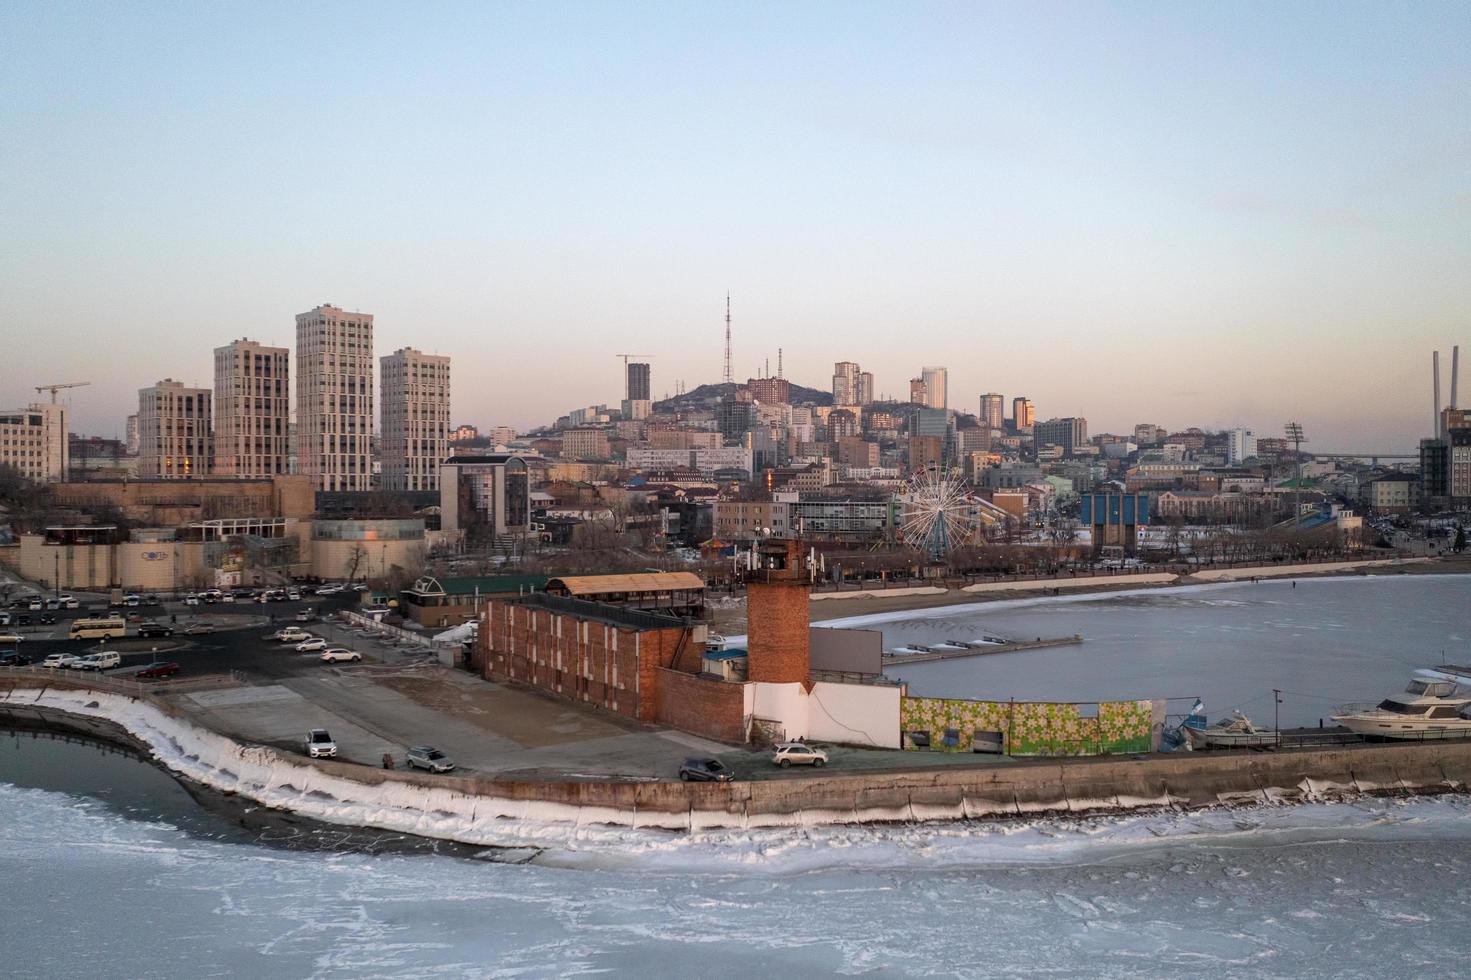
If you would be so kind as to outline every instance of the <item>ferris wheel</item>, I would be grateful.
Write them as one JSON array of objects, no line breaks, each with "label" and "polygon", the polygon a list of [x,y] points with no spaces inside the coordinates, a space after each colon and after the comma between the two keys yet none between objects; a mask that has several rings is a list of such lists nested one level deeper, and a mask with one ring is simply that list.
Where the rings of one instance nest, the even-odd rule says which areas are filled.
[{"label": "ferris wheel", "polygon": [[911,476],[901,497],[901,525],[902,541],[932,557],[940,558],[972,541],[980,523],[969,487],[964,481],[953,479],[942,473],[938,466],[931,464]]}]

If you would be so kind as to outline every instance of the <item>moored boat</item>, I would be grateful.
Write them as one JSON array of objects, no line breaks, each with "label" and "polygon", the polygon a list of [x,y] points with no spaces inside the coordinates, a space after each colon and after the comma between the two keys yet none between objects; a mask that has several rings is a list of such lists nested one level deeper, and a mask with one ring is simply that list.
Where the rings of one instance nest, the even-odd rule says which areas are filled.
[{"label": "moored boat", "polygon": [[1334,722],[1363,737],[1403,740],[1439,740],[1471,737],[1471,669],[1457,667],[1416,670],[1404,692],[1386,699],[1375,705],[1344,705],[1333,718]]},{"label": "moored boat", "polygon": [[1258,728],[1239,710],[1233,712],[1231,716],[1209,725],[1201,725],[1188,722],[1179,727],[1193,749],[1260,747],[1274,745],[1278,742],[1278,734],[1275,730]]}]

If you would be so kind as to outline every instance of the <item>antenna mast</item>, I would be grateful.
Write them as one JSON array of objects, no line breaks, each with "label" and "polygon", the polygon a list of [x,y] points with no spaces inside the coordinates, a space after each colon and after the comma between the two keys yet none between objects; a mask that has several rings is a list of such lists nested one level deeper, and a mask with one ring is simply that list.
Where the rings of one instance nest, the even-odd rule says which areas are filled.
[{"label": "antenna mast", "polygon": [[731,326],[730,295],[727,291],[727,306],[725,318],[725,336],[723,382],[728,384],[733,382],[731,359]]}]

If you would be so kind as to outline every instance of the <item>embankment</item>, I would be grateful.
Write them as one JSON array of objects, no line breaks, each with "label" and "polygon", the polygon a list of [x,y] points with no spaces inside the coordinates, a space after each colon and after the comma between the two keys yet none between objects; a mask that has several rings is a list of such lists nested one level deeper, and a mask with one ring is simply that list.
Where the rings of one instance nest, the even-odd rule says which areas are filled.
[{"label": "embankment", "polygon": [[0,704],[23,706],[42,717],[50,713],[111,721],[167,768],[204,785],[273,807],[331,823],[378,828],[487,846],[514,846],[563,837],[595,824],[686,830],[1109,812],[1145,807],[1290,802],[1370,794],[1463,792],[1471,781],[1471,743],[1373,746],[1265,754],[1189,754],[1147,757],[1046,760],[1011,765],[901,773],[877,773],[715,784],[596,782],[514,782],[380,770],[327,760],[310,761],[263,747],[244,745],[196,726],[155,701],[77,688],[10,686],[0,692]]}]

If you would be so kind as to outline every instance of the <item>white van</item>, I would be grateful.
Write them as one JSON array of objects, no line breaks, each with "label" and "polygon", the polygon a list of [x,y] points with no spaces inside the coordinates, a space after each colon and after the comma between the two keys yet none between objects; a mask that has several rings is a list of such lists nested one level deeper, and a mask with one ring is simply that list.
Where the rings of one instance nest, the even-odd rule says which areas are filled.
[{"label": "white van", "polygon": [[78,662],[71,665],[74,669],[100,671],[115,668],[121,665],[121,657],[119,653],[112,651],[107,651],[86,656],[82,658]]}]

